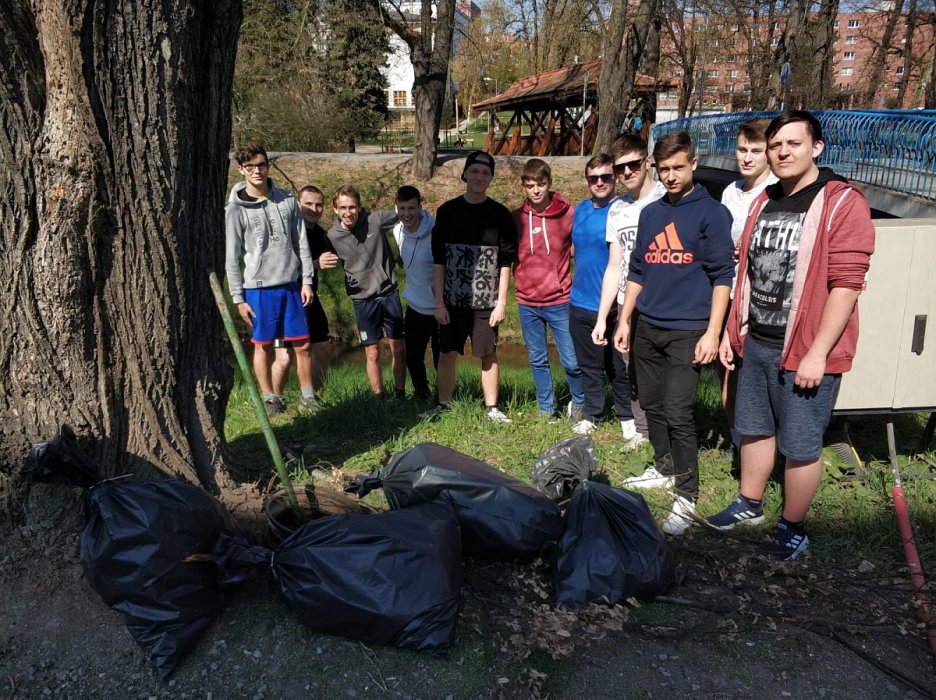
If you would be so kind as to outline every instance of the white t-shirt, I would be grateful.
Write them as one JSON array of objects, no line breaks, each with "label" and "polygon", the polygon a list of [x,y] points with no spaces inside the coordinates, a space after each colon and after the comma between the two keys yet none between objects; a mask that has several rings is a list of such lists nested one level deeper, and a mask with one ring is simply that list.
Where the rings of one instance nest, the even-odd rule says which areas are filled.
[{"label": "white t-shirt", "polygon": [[733,221],[731,233],[733,242],[737,244],[742,234],[750,207],[755,198],[768,186],[778,181],[777,177],[771,172],[765,180],[748,191],[743,191],[744,180],[740,179],[729,185],[724,191],[721,198],[721,203],[727,207],[732,215]]},{"label": "white t-shirt", "polygon": [[635,245],[640,212],[644,207],[660,198],[667,193],[662,183],[657,181],[654,187],[648,195],[636,201],[632,200],[629,195],[625,194],[611,206],[608,214],[606,228],[606,242],[611,243],[618,243],[622,248],[621,270],[617,300],[618,304],[623,303],[627,277],[628,264]]}]

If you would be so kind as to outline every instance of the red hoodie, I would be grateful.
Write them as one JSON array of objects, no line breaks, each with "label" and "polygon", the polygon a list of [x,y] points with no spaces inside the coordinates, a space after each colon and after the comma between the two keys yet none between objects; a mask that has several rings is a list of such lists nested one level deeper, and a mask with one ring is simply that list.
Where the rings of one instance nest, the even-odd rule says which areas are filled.
[{"label": "red hoodie", "polygon": [[[793,283],[792,307],[788,320],[780,367],[788,371],[796,371],[802,358],[808,351],[818,331],[822,313],[831,288],[841,287],[859,291],[864,289],[865,279],[874,245],[875,230],[870,218],[869,207],[862,192],[850,184],[831,180],[816,196],[804,220]],[[734,300],[726,327],[735,354],[743,357],[743,344],[747,333],[750,298],[750,281],[747,275],[748,252],[751,238],[759,213],[767,203],[768,194],[765,190],[757,199],[751,208],[740,244],[739,270],[736,280]],[[847,372],[851,367],[858,339],[858,309],[856,304],[841,336],[827,357],[825,372],[830,375]]]},{"label": "red hoodie", "polygon": [[550,192],[550,204],[541,214],[533,210],[528,199],[513,214],[518,234],[518,260],[514,268],[516,298],[519,303],[531,306],[551,306],[569,302],[571,285],[570,263],[571,247],[571,236],[574,210],[569,200],[559,194]]}]

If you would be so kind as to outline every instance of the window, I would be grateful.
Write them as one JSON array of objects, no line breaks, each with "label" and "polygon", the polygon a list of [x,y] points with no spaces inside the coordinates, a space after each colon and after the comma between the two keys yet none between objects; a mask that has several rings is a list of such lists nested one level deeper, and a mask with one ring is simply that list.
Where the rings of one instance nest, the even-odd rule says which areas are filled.
[{"label": "window", "polygon": [[779,22],[775,21],[774,21],[771,26],[771,30],[773,31],[777,31],[779,28]]},{"label": "window", "polygon": [[856,19],[849,19],[847,25],[849,29],[856,29],[860,27],[860,20]]},{"label": "window", "polygon": [[857,36],[851,35],[847,36],[845,40],[845,44],[850,44],[852,45],[857,43]]},{"label": "window", "polygon": [[719,45],[719,39],[715,38],[710,40],[709,45],[713,47],[718,47]]},{"label": "window", "polygon": [[834,23],[834,28],[837,29],[839,28],[839,20],[835,20]]},{"label": "window", "polygon": [[841,68],[840,74],[843,76],[851,76],[853,71],[852,67]]},{"label": "window", "polygon": [[733,84],[726,84],[724,88],[725,93],[726,92],[731,93],[735,91],[735,85]]},{"label": "window", "polygon": [[771,46],[777,46],[779,43],[779,37],[773,37],[770,42]]},{"label": "window", "polygon": [[730,78],[734,78],[738,77],[738,72],[735,68],[730,70],[726,71],[726,75]]},{"label": "window", "polygon": [[705,92],[710,93],[718,92],[717,91],[717,87],[718,86],[709,84],[705,86]]},{"label": "window", "polygon": [[855,52],[851,51],[846,51],[843,55],[843,60],[854,60],[855,56]]},{"label": "window", "polygon": [[737,62],[737,54],[731,54],[727,56],[726,61],[730,63],[733,63]]},{"label": "window", "polygon": [[751,85],[749,84],[745,84],[742,92],[749,93],[751,92]]},{"label": "window", "polygon": [[739,25],[737,24],[731,24],[730,27],[730,31],[733,32],[738,32],[739,30]]},{"label": "window", "polygon": [[407,92],[403,91],[395,90],[393,93],[393,107],[405,107],[407,104]]},{"label": "window", "polygon": [[904,71],[904,66],[898,66],[895,71],[897,75],[903,75]]},{"label": "window", "polygon": [[718,70],[708,70],[706,73],[706,77],[711,78],[717,78],[719,74]]}]

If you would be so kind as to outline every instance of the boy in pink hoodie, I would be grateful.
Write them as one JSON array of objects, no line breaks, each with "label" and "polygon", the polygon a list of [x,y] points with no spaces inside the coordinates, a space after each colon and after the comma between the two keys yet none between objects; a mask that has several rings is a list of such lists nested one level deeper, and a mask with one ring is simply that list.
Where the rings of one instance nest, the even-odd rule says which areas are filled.
[{"label": "boy in pink hoodie", "polygon": [[551,191],[551,168],[545,161],[535,158],[528,160],[521,174],[521,183],[526,194],[523,204],[513,212],[518,234],[518,260],[514,267],[515,287],[522,333],[536,387],[539,410],[542,415],[554,417],[556,407],[548,356],[546,329],[550,329],[562,365],[565,370],[571,397],[565,413],[573,423],[581,419],[584,400],[582,380],[569,330],[569,319],[571,234],[574,210],[567,198]]}]

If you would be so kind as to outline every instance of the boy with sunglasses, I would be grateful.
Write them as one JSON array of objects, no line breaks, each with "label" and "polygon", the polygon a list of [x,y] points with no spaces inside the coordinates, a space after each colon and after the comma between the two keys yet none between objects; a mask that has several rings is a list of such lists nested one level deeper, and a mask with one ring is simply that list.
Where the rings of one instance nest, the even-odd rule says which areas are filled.
[{"label": "boy with sunglasses", "polygon": [[225,268],[232,299],[245,323],[251,328],[254,346],[253,365],[268,416],[283,412],[282,400],[273,391],[272,366],[275,358],[274,341],[279,338],[292,342],[297,357],[297,370],[304,402],[315,403],[309,347],[309,333],[304,307],[312,303],[314,271],[313,261],[300,210],[292,194],[275,186],[268,177],[269,163],[265,149],[258,143],[248,142],[238,148],[234,156],[244,180],[233,188],[225,214],[226,259]]},{"label": "boy with sunglasses", "polygon": [[[626,435],[628,424],[633,425],[633,415],[630,403],[630,388],[623,357],[609,345],[596,345],[592,340],[592,331],[598,321],[602,285],[609,255],[606,239],[607,216],[612,204],[616,200],[613,161],[609,155],[602,153],[591,158],[585,166],[585,178],[591,197],[579,203],[574,212],[572,235],[575,263],[575,270],[570,297],[569,328],[582,376],[584,399],[581,416],[570,415],[570,419],[578,418],[572,430],[577,434],[585,435],[593,433],[601,419],[605,404],[604,375],[608,377],[612,386],[616,414]],[[608,327],[614,327],[618,311],[612,308],[603,319]]]},{"label": "boy with sunglasses", "polygon": [[[623,304],[629,259],[635,244],[639,216],[644,207],[666,194],[664,185],[650,177],[650,168],[646,141],[637,134],[626,134],[611,144],[616,182],[624,187],[624,194],[611,205],[608,215],[606,237],[609,248],[609,257],[603,280],[597,321],[592,333],[592,340],[597,345],[606,346],[614,328],[609,333],[605,321],[612,308],[619,308]],[[638,402],[633,364],[629,357],[624,357],[631,389],[631,406],[635,420],[622,423],[626,450],[631,450],[646,442],[649,433],[644,413]]]}]

